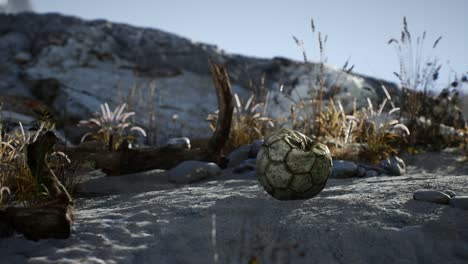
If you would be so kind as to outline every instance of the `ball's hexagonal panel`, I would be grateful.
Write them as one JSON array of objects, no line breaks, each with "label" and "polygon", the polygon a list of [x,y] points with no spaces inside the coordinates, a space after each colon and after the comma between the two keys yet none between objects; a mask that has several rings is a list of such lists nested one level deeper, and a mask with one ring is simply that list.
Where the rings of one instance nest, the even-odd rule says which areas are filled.
[{"label": "ball's hexagonal panel", "polygon": [[284,129],[279,129],[275,131],[267,135],[267,136],[264,141],[264,145],[269,146],[274,142],[282,139],[287,135],[287,131]]},{"label": "ball's hexagonal panel", "polygon": [[291,148],[292,147],[283,140],[279,140],[269,145],[268,151],[269,157],[271,161],[284,161]]},{"label": "ball's hexagonal panel", "polygon": [[295,174],[293,177],[293,179],[289,187],[291,189],[296,192],[300,193],[304,193],[305,192],[309,189],[313,187],[313,183],[311,177],[312,176],[308,173],[304,174]]},{"label": "ball's hexagonal panel", "polygon": [[283,200],[293,200],[302,199],[302,197],[297,193],[289,189],[275,189],[271,196],[275,197],[276,199]]},{"label": "ball's hexagonal panel", "polygon": [[322,191],[326,184],[326,180],[324,183],[320,184],[314,184],[311,188],[307,190],[302,194],[300,195],[304,198],[308,198],[313,197],[317,195]]},{"label": "ball's hexagonal panel", "polygon": [[270,194],[272,194],[274,191],[274,189],[267,180],[264,174],[263,175],[259,175],[257,171],[257,177],[264,190]]},{"label": "ball's hexagonal panel", "polygon": [[315,156],[313,152],[308,152],[301,149],[292,149],[288,154],[286,158],[286,163],[289,169],[294,173],[309,173],[312,168],[314,164],[315,160]]},{"label": "ball's hexagonal panel", "polygon": [[331,172],[332,165],[329,158],[325,156],[320,156],[322,157],[317,157],[316,161],[310,173],[311,173],[313,181],[316,184],[321,184],[327,181],[328,178]]},{"label": "ball's hexagonal panel", "polygon": [[268,149],[264,147],[261,147],[257,155],[256,162],[256,168],[257,174],[264,174],[269,162],[268,153]]},{"label": "ball's hexagonal panel", "polygon": [[279,189],[283,188],[287,188],[292,178],[291,174],[283,163],[270,163],[266,170],[265,175],[267,179],[271,184],[274,189],[279,188]]},{"label": "ball's hexagonal panel", "polygon": [[327,146],[323,144],[319,143],[313,145],[312,149],[315,154],[319,156],[324,156],[331,157],[331,155],[329,150]]}]

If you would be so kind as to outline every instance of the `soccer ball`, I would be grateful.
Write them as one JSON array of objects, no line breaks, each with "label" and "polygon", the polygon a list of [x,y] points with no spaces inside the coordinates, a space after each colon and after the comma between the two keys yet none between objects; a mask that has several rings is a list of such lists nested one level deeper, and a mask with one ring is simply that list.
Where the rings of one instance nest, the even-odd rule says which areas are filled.
[{"label": "soccer ball", "polygon": [[272,133],[266,137],[258,154],[256,164],[257,178],[267,193],[280,200],[308,199],[313,197],[320,193],[324,187],[331,172],[332,166],[332,159],[328,147],[323,144],[314,142],[309,138],[301,133],[290,129],[279,129]]}]

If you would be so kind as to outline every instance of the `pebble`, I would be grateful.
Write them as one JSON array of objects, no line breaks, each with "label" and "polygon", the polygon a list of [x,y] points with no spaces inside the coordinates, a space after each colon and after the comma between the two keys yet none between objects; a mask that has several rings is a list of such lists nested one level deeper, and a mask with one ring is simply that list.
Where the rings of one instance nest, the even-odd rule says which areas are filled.
[{"label": "pebble", "polygon": [[456,196],[456,193],[454,191],[450,190],[445,190],[442,192],[448,195],[452,198]]},{"label": "pebble", "polygon": [[248,159],[249,159],[249,155],[251,147],[251,145],[246,144],[248,145],[243,145],[232,151],[227,157],[228,161],[227,166],[229,168],[233,168],[239,165],[244,161]]},{"label": "pebble", "polygon": [[405,174],[406,172],[406,166],[403,160],[399,158],[396,156],[392,156],[388,159],[384,160],[380,162],[379,167],[385,169],[388,174],[392,176],[401,176]]},{"label": "pebble", "polygon": [[468,196],[456,196],[450,200],[450,205],[455,208],[458,208],[464,210],[468,210]]},{"label": "pebble", "polygon": [[184,149],[189,149],[191,148],[190,139],[186,137],[182,137],[180,138],[172,138],[168,140],[165,146],[165,147],[173,149],[177,149],[181,150]]},{"label": "pebble", "polygon": [[366,177],[375,177],[379,175],[380,174],[376,171],[372,170],[367,170],[366,173]]},{"label": "pebble", "polygon": [[419,190],[413,193],[413,199],[416,200],[430,202],[440,204],[448,204],[451,200],[450,196],[442,192],[433,190]]},{"label": "pebble", "polygon": [[244,160],[241,164],[234,168],[233,172],[236,173],[243,173],[248,171],[252,171],[256,169],[256,159],[246,159],[248,160]]},{"label": "pebble", "polygon": [[347,178],[354,177],[358,176],[358,169],[357,165],[353,162],[352,161],[338,160],[333,160],[333,165],[332,172],[330,176],[332,178]]},{"label": "pebble", "polygon": [[250,145],[249,158],[256,158],[257,155],[263,143],[263,140],[259,139],[260,140],[256,140]]},{"label": "pebble", "polygon": [[367,175],[367,171],[364,167],[360,166],[358,166],[357,172],[357,176],[360,177],[365,177]]},{"label": "pebble", "polygon": [[181,163],[167,172],[168,177],[168,181],[174,183],[185,184],[197,182],[202,180],[220,175],[222,171],[220,167],[216,163],[197,161],[192,160],[190,161],[185,161]]}]

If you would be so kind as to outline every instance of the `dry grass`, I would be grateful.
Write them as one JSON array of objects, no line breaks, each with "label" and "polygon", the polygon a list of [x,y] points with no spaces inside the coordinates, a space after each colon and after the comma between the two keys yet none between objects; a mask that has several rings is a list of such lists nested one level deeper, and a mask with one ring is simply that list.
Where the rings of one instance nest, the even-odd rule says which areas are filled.
[{"label": "dry grass", "polygon": [[368,107],[363,109],[360,114],[360,123],[358,131],[358,141],[363,143],[363,149],[361,153],[362,158],[374,164],[393,155],[398,153],[398,148],[405,138],[404,136],[410,135],[409,129],[393,116],[401,109],[397,108],[394,108],[387,112],[383,111],[387,102],[387,98],[382,102],[378,109],[375,110],[370,100],[368,98]]},{"label": "dry grass", "polygon": [[398,148],[410,133],[408,128],[399,122],[397,115],[400,109],[394,107],[386,113],[384,110],[388,101],[394,106],[388,93],[384,87],[382,87],[389,98],[384,99],[377,109],[373,105],[369,98],[368,101],[368,106],[358,111],[355,106],[352,114],[347,114],[338,100],[336,104],[332,99],[329,104],[317,119],[322,130],[318,139],[328,145],[333,156],[338,159],[355,160],[359,159],[367,161],[371,163],[376,163],[398,152]]},{"label": "dry grass", "polygon": [[[156,82],[151,82],[148,86],[140,85],[133,85],[129,90],[128,95],[119,95],[121,104],[127,104],[129,111],[139,113],[139,117],[141,114],[142,120],[142,126],[145,130],[147,134],[145,143],[150,146],[156,146],[158,141],[157,135],[156,112],[157,108],[156,105],[156,101],[161,99],[156,92]],[[134,124],[136,121],[134,116],[130,118]],[[175,120],[173,117],[173,122]]]},{"label": "dry grass", "polygon": [[[255,95],[253,94],[243,103],[236,93],[234,96],[235,105],[229,138],[226,144],[226,149],[228,152],[244,144],[249,144],[258,139],[262,139],[269,129],[275,126],[275,121],[265,115],[265,103],[257,101]],[[218,119],[218,110],[215,113],[208,115],[207,120],[211,122],[210,127],[214,131],[216,127],[216,123]]]},{"label": "dry grass", "polygon": [[[19,202],[21,203],[32,202],[36,200],[41,196],[47,195],[47,189],[34,178],[27,164],[27,145],[34,142],[42,131],[42,127],[38,130],[33,132],[25,131],[21,123],[19,123],[20,127],[20,131],[16,131],[12,134],[1,133],[0,140],[0,187],[2,194],[2,198],[0,201],[0,207],[11,202]],[[4,192],[8,192],[9,196],[3,195]]]},{"label": "dry grass", "polygon": [[[410,149],[430,146],[437,149],[459,144],[463,141],[463,138],[453,138],[443,134],[445,132],[440,127],[446,125],[459,129],[465,126],[462,111],[459,106],[458,97],[460,88],[466,81],[466,75],[459,78],[455,77],[453,81],[435,97],[433,91],[439,76],[439,72],[442,66],[437,59],[432,55],[443,37],[438,37],[429,48],[425,48],[426,32],[423,32],[422,36],[418,36],[415,42],[408,28],[407,18],[403,18],[403,28],[399,39],[393,38],[389,40],[388,44],[394,45],[400,64],[400,69],[398,73],[393,73],[399,78],[402,91],[400,102],[402,110],[401,114],[407,118],[407,123],[412,133],[408,140],[408,145]],[[446,141],[449,137],[451,141]]]}]

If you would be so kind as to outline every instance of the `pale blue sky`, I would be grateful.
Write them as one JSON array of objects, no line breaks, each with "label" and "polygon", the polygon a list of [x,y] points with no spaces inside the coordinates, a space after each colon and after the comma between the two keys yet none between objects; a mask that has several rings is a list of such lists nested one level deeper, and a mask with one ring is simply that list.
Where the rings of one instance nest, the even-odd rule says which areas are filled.
[{"label": "pale blue sky", "polygon": [[[292,39],[292,34],[304,40],[310,58],[318,59],[318,47],[310,29],[310,18],[314,18],[317,29],[329,35],[326,50],[329,64],[342,66],[349,57],[351,64],[355,64],[355,72],[395,81],[392,71],[398,71],[398,61],[393,47],[386,44],[391,37],[398,37],[402,27],[402,17],[407,16],[410,30],[413,36],[421,34],[425,29],[428,33],[427,46],[431,46],[433,41],[440,35],[444,36],[435,54],[444,64],[445,69],[440,80],[439,85],[446,84],[449,77],[448,70],[461,73],[468,71],[468,0],[363,0],[359,1],[337,0],[291,0],[287,1],[263,0],[199,0],[195,1],[183,0],[160,1],[156,0],[82,0],[78,1],[64,0],[33,0],[35,11],[42,12],[58,12],[77,16],[88,19],[103,18],[111,21],[128,23],[134,25],[162,29],[198,41],[217,45],[228,52],[261,57],[281,56],[301,60],[302,56]],[[444,63],[450,62],[449,67]]]}]

